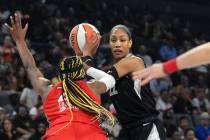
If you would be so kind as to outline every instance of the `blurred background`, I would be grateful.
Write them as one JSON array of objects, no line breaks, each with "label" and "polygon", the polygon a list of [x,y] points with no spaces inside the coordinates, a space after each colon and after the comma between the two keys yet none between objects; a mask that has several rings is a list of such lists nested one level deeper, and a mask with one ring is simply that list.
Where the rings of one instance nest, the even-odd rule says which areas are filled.
[{"label": "blurred background", "polygon": [[[32,88],[26,74],[14,43],[6,29],[2,25],[9,20],[9,16],[15,12],[19,12],[22,15],[24,24],[29,22],[29,30],[27,36],[27,43],[39,67],[47,78],[52,80],[55,84],[57,82],[56,71],[56,66],[63,57],[75,55],[69,44],[68,39],[69,33],[74,26],[80,23],[85,22],[91,23],[98,28],[103,37],[98,51],[95,57],[96,67],[105,70],[111,65],[111,53],[108,44],[108,37],[110,29],[117,24],[125,24],[130,28],[133,34],[133,43],[132,52],[137,55],[143,57],[148,67],[154,63],[163,62],[176,56],[196,46],[204,43],[210,40],[210,0],[122,0],[118,1],[114,0],[0,0],[0,131],[0,139],[5,140],[9,139],[14,140],[39,140],[44,133],[48,125],[43,112],[43,106],[39,96],[35,92]],[[154,80],[150,82],[151,89],[157,101],[156,107],[160,112],[160,119],[162,120],[167,132],[167,136],[169,140],[207,140],[210,135],[210,99],[209,89],[210,87],[210,75],[209,66],[201,66],[195,68],[177,73],[165,78]],[[114,112],[113,106],[110,102],[108,94],[102,96],[103,105]],[[109,130],[109,138],[115,140],[120,130],[120,124],[113,129]]]}]

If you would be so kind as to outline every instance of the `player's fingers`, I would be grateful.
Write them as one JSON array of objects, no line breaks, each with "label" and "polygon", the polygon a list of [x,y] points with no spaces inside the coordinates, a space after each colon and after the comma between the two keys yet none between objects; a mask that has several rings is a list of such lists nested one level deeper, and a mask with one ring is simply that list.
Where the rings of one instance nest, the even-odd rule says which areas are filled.
[{"label": "player's fingers", "polygon": [[6,22],[3,26],[6,30],[12,31],[13,29],[14,28],[10,27]]},{"label": "player's fingers", "polygon": [[141,86],[143,86],[147,84],[147,82],[148,84],[151,79],[152,81],[152,77],[148,76],[150,77],[146,77],[145,79],[142,79],[141,84]]},{"label": "player's fingers", "polygon": [[136,71],[131,74],[133,75],[138,75],[142,74],[146,72],[144,68],[143,70]]},{"label": "player's fingers", "polygon": [[18,27],[22,26],[21,25],[21,18],[19,14],[15,13],[14,16],[15,14],[15,25]]},{"label": "player's fingers", "polygon": [[14,16],[10,16],[10,21],[13,28],[14,28],[15,24],[13,17]]},{"label": "player's fingers", "polygon": [[95,36],[93,36],[93,38],[92,42],[94,46],[98,45],[99,39],[97,35]]},{"label": "player's fingers", "polygon": [[98,39],[101,40],[102,36],[99,34],[97,34]]},{"label": "player's fingers", "polygon": [[133,78],[138,79],[142,79],[145,75],[146,77],[147,71],[143,70],[141,71],[137,71],[132,73]]},{"label": "player's fingers", "polygon": [[24,28],[25,33],[28,29],[28,23],[27,23]]}]

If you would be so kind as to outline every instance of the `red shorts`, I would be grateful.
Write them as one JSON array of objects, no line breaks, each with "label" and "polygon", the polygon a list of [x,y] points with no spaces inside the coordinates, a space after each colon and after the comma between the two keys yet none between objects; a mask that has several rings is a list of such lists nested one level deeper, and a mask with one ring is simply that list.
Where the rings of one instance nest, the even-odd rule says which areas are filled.
[{"label": "red shorts", "polygon": [[[55,129],[54,130],[50,129],[47,131],[47,135],[42,139],[45,140],[108,140],[107,136],[106,138],[106,133],[99,127],[97,127],[93,125],[80,122],[70,122],[72,123],[58,132],[54,134],[51,135],[51,133],[53,133]],[[55,128],[60,128],[64,125],[59,125],[61,126],[59,126]]]}]

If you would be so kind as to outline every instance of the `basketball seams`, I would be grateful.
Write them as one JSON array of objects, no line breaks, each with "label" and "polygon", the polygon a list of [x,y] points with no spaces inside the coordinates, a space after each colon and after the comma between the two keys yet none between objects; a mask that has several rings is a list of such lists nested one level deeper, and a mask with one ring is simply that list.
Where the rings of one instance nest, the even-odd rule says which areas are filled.
[{"label": "basketball seams", "polygon": [[76,48],[79,52],[81,55],[82,53],[80,46],[79,48],[78,37],[78,33],[80,26],[79,25],[77,26],[78,28],[76,35],[76,38],[75,39],[77,44],[77,48]]},{"label": "basketball seams", "polygon": [[77,25],[79,26],[79,29],[77,35],[77,39],[78,45],[81,51],[82,51],[85,45],[86,41],[86,33],[84,28],[82,24]]},{"label": "basketball seams", "polygon": [[70,42],[71,46],[76,53],[80,55],[82,54],[82,51],[86,43],[86,40],[91,38],[90,37],[94,34],[98,34],[100,32],[97,29],[97,28],[90,24],[86,23],[83,23],[76,25],[72,30],[69,37]]},{"label": "basketball seams", "polygon": [[88,24],[86,23],[84,23],[82,24],[84,29],[86,33],[86,38],[90,38],[93,33],[95,33],[94,29]]},{"label": "basketball seams", "polygon": [[99,33],[98,29],[94,26],[88,23],[85,23],[90,26],[93,30],[94,31],[98,34],[99,34]]},{"label": "basketball seams", "polygon": [[79,47],[77,37],[78,32],[79,28],[78,24],[77,26],[75,26],[70,35],[70,41],[71,45],[74,49],[75,50],[79,51],[79,53],[82,53]]}]

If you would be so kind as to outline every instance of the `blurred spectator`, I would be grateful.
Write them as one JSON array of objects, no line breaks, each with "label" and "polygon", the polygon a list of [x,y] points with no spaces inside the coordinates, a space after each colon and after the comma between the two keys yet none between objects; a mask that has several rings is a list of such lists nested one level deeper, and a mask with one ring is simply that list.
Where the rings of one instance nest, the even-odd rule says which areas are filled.
[{"label": "blurred spectator", "polygon": [[169,111],[167,112],[163,112],[163,124],[166,129],[166,134],[167,138],[171,138],[174,132],[177,131],[177,128],[175,124],[174,117],[174,113]]},{"label": "blurred spectator", "polygon": [[38,120],[39,114],[38,113],[38,109],[36,107],[32,107],[29,111],[29,114],[31,122],[31,127],[30,125],[31,129],[31,133],[32,131],[34,134],[36,127],[37,129],[37,123],[42,122],[41,120]]},{"label": "blurred spectator", "polygon": [[192,102],[192,106],[196,108],[198,113],[203,112],[201,111],[206,111],[210,109],[210,103],[208,99],[207,99],[205,95],[206,95],[205,93],[205,89],[203,88],[199,88],[199,87],[195,89],[195,92],[196,96],[197,97],[193,98]]},{"label": "blurred spectator", "polygon": [[0,132],[0,139],[3,140],[17,140],[18,136],[17,138],[17,133],[16,132],[13,128],[13,126],[12,122],[9,118],[5,118],[3,121],[2,125],[3,127],[2,132]]},{"label": "blurred spectator", "polygon": [[32,123],[27,111],[27,108],[25,106],[21,106],[18,108],[18,112],[13,121],[14,122],[14,126],[19,136],[25,139],[28,139],[31,135],[33,131],[32,128]]},{"label": "blurred spectator", "polygon": [[43,60],[40,64],[40,69],[48,79],[52,79],[49,77],[54,77],[51,75],[55,74],[51,71],[55,71],[54,70],[53,64],[52,66],[47,60]]},{"label": "blurred spectator", "polygon": [[188,128],[187,130],[186,128],[185,135],[185,140],[197,140],[196,136],[195,138],[195,133],[193,129],[192,128]]},{"label": "blurred spectator", "polygon": [[36,119],[37,122],[44,122],[47,126],[48,124],[48,123],[45,116],[43,108],[43,105],[41,104],[39,104],[37,108],[38,110],[38,115]]},{"label": "blurred spectator", "polygon": [[24,67],[20,66],[22,67],[18,67],[20,68],[17,70],[16,80],[18,81],[16,87],[17,85],[16,90],[17,91],[22,91],[25,87],[28,81],[26,72],[25,71]]},{"label": "blurred spectator", "polygon": [[196,138],[197,136],[198,140],[206,140],[209,135],[210,137],[210,121],[209,123],[210,119],[209,121],[210,117],[209,114],[207,112],[203,112],[200,116],[200,124],[196,125],[195,130]]},{"label": "blurred spectator", "polygon": [[[209,88],[208,88],[206,80],[208,79],[204,78],[208,75],[205,74],[199,74],[197,83],[197,87],[204,88],[205,92],[205,94],[208,94],[209,92]],[[196,72],[196,74],[197,74],[197,73]]]},{"label": "blurred spectator", "polygon": [[12,42],[12,40],[10,36],[5,36],[3,44],[0,49],[0,53],[1,53],[3,57],[5,62],[12,62],[14,59],[14,54],[16,51]]},{"label": "blurred spectator", "polygon": [[143,58],[144,62],[146,66],[147,67],[151,65],[152,65],[153,62],[151,56],[150,57],[147,53],[147,49],[145,45],[140,45],[138,51],[136,55],[142,58]]},{"label": "blurred spectator", "polygon": [[164,60],[165,61],[176,57],[177,55],[177,51],[175,47],[173,46],[171,41],[164,40],[166,41],[161,45],[160,50],[160,55],[163,61]]},{"label": "blurred spectator", "polygon": [[156,104],[156,108],[159,112],[160,110],[160,118],[162,121],[163,113],[168,111],[172,111],[172,104],[170,102],[170,92],[169,94],[168,90],[162,90],[160,93],[160,95],[157,100]]},{"label": "blurred spectator", "polygon": [[189,88],[189,81],[188,76],[184,75],[182,75],[180,80],[180,84],[176,87],[174,92],[175,96],[173,97],[175,97],[175,101],[173,105],[173,109],[175,113],[184,114],[186,113],[191,114],[193,109],[191,103],[191,92]]},{"label": "blurred spectator", "polygon": [[178,130],[181,134],[182,139],[184,139],[184,134],[186,130],[190,128],[190,123],[187,117],[185,116],[181,116],[179,119]]},{"label": "blurred spectator", "polygon": [[55,47],[52,49],[50,54],[52,59],[50,60],[51,64],[54,64],[55,65],[59,63],[59,62],[62,58],[62,49],[61,48],[57,46],[58,47]]},{"label": "blurred spectator", "polygon": [[2,128],[3,121],[5,117],[5,109],[2,107],[0,107],[0,131]]},{"label": "blurred spectator", "polygon": [[31,85],[29,83],[29,86],[24,88],[21,94],[20,99],[20,103],[26,106],[30,109],[38,104],[38,94],[33,90]]},{"label": "blurred spectator", "polygon": [[189,77],[186,75],[181,75],[180,80],[180,85],[178,86],[183,86],[181,87],[185,88],[189,89]]},{"label": "blurred spectator", "polygon": [[0,9],[0,23],[1,23],[5,22],[8,17],[9,17],[10,13],[10,12],[11,11],[7,10]]},{"label": "blurred spectator", "polygon": [[29,112],[29,115],[32,121],[36,121],[36,120],[38,116],[38,111],[36,107],[32,107]]},{"label": "blurred spectator", "polygon": [[28,139],[30,140],[42,140],[42,136],[45,134],[46,128],[46,124],[41,122],[40,121],[37,125],[36,130],[35,128],[35,133]]},{"label": "blurred spectator", "polygon": [[179,87],[176,92],[177,92],[176,96],[177,94],[176,100],[173,105],[173,109],[175,113],[182,114],[190,114],[192,113],[192,109],[193,109],[191,104],[191,100],[189,98],[189,90],[183,89],[184,88],[179,89]]},{"label": "blurred spectator", "polygon": [[155,96],[159,96],[161,91],[164,90],[168,90],[171,86],[172,88],[172,82],[170,78],[171,77],[163,77],[165,78],[156,79],[151,81],[150,84],[150,88],[152,92]]},{"label": "blurred spectator", "polygon": [[183,137],[182,136],[180,131],[179,133],[178,129],[176,132],[175,130],[172,136],[172,140],[185,140],[181,138]]}]

